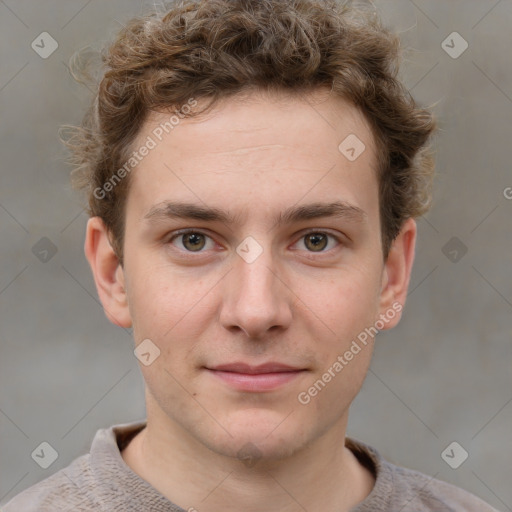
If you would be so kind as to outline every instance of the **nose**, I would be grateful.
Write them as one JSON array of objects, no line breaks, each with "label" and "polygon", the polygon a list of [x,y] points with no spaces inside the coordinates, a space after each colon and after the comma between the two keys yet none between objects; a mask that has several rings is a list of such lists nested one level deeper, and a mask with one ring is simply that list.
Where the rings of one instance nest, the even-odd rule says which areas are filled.
[{"label": "nose", "polygon": [[242,330],[249,339],[261,339],[268,336],[269,331],[285,330],[289,327],[292,317],[291,305],[294,295],[288,284],[273,261],[271,251],[265,249],[254,261],[250,262],[235,254],[233,267],[224,280],[220,321],[223,326],[230,331]]}]

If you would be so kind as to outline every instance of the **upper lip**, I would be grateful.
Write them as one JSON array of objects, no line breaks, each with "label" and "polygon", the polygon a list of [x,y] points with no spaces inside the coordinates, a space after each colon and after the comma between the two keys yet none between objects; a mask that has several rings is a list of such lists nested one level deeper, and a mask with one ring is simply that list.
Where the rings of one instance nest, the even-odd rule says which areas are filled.
[{"label": "upper lip", "polygon": [[294,367],[278,362],[270,362],[255,366],[240,362],[231,363],[209,367],[207,369],[218,371],[225,371],[246,374],[257,374],[281,372],[287,372],[304,370],[302,368]]}]

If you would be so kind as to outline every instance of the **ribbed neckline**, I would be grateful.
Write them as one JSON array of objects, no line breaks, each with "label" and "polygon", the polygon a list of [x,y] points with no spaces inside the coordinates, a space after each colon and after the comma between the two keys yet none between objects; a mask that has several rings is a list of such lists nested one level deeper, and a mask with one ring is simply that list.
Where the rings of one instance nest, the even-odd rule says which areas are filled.
[{"label": "ribbed neckline", "polygon": [[[130,442],[133,437],[146,427],[147,420],[141,420],[136,422],[119,424],[106,428],[98,430],[92,442],[90,454],[91,467],[98,485],[99,498],[102,503],[108,503],[112,498],[112,493],[116,494],[116,501],[122,501],[125,505],[127,510],[151,510],[155,512],[186,512],[185,510],[172,503],[156,489],[132,470],[125,462],[121,455],[121,451]],[[391,466],[385,461],[377,450],[366,444],[353,438],[346,437],[345,444],[354,454],[362,464],[372,472],[376,480],[373,489],[366,499],[351,510],[351,512],[372,512],[376,510],[383,510],[389,502],[393,487],[393,474]],[[111,477],[116,474],[116,478]]]}]

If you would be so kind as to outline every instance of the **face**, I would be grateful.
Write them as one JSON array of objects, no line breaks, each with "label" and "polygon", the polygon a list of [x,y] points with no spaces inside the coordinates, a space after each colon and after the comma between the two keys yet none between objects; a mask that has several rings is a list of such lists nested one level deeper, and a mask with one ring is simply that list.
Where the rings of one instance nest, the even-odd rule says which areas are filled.
[{"label": "face", "polygon": [[[330,431],[344,432],[349,406],[360,389],[371,359],[373,327],[388,329],[397,323],[401,307],[391,306],[398,298],[403,304],[404,258],[392,255],[407,252],[402,248],[391,252],[389,267],[382,259],[378,190],[374,141],[365,119],[355,107],[320,90],[308,98],[268,96],[252,93],[243,100],[234,97],[218,105],[210,115],[184,120],[159,142],[154,134],[159,125],[169,119],[168,114],[154,114],[139,135],[136,148],[151,137],[158,142],[134,169],[126,206],[124,268],[118,267],[115,274],[126,300],[109,303],[119,325],[133,325],[136,345],[149,338],[161,353],[150,365],[140,364],[147,386],[148,414],[216,453],[235,457],[249,445],[265,458],[287,457]],[[353,133],[366,147],[356,159],[359,145],[338,146]]]}]

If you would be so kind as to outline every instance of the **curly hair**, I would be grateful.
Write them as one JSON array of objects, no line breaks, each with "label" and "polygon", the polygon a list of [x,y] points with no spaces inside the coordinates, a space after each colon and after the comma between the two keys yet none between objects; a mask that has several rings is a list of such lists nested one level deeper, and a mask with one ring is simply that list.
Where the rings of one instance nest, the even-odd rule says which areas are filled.
[{"label": "curly hair", "polygon": [[422,216],[430,208],[434,161],[429,140],[437,125],[431,112],[419,107],[398,77],[401,56],[399,36],[385,28],[371,5],[339,0],[182,0],[165,5],[165,12],[155,12],[131,19],[101,51],[102,69],[95,87],[95,96],[80,126],[72,128],[71,136],[63,140],[71,151],[72,172],[71,181],[74,188],[86,192],[88,215],[101,217],[108,230],[112,246],[122,266],[126,199],[130,184],[130,174],[110,187],[104,187],[128,161],[137,135],[151,112],[167,112],[190,102],[191,98],[208,100],[202,110],[174,111],[182,117],[194,116],[210,109],[220,100],[250,89],[271,91],[307,92],[323,86],[357,107],[368,121],[375,139],[377,154],[382,252],[386,260],[392,243],[406,218]]}]

